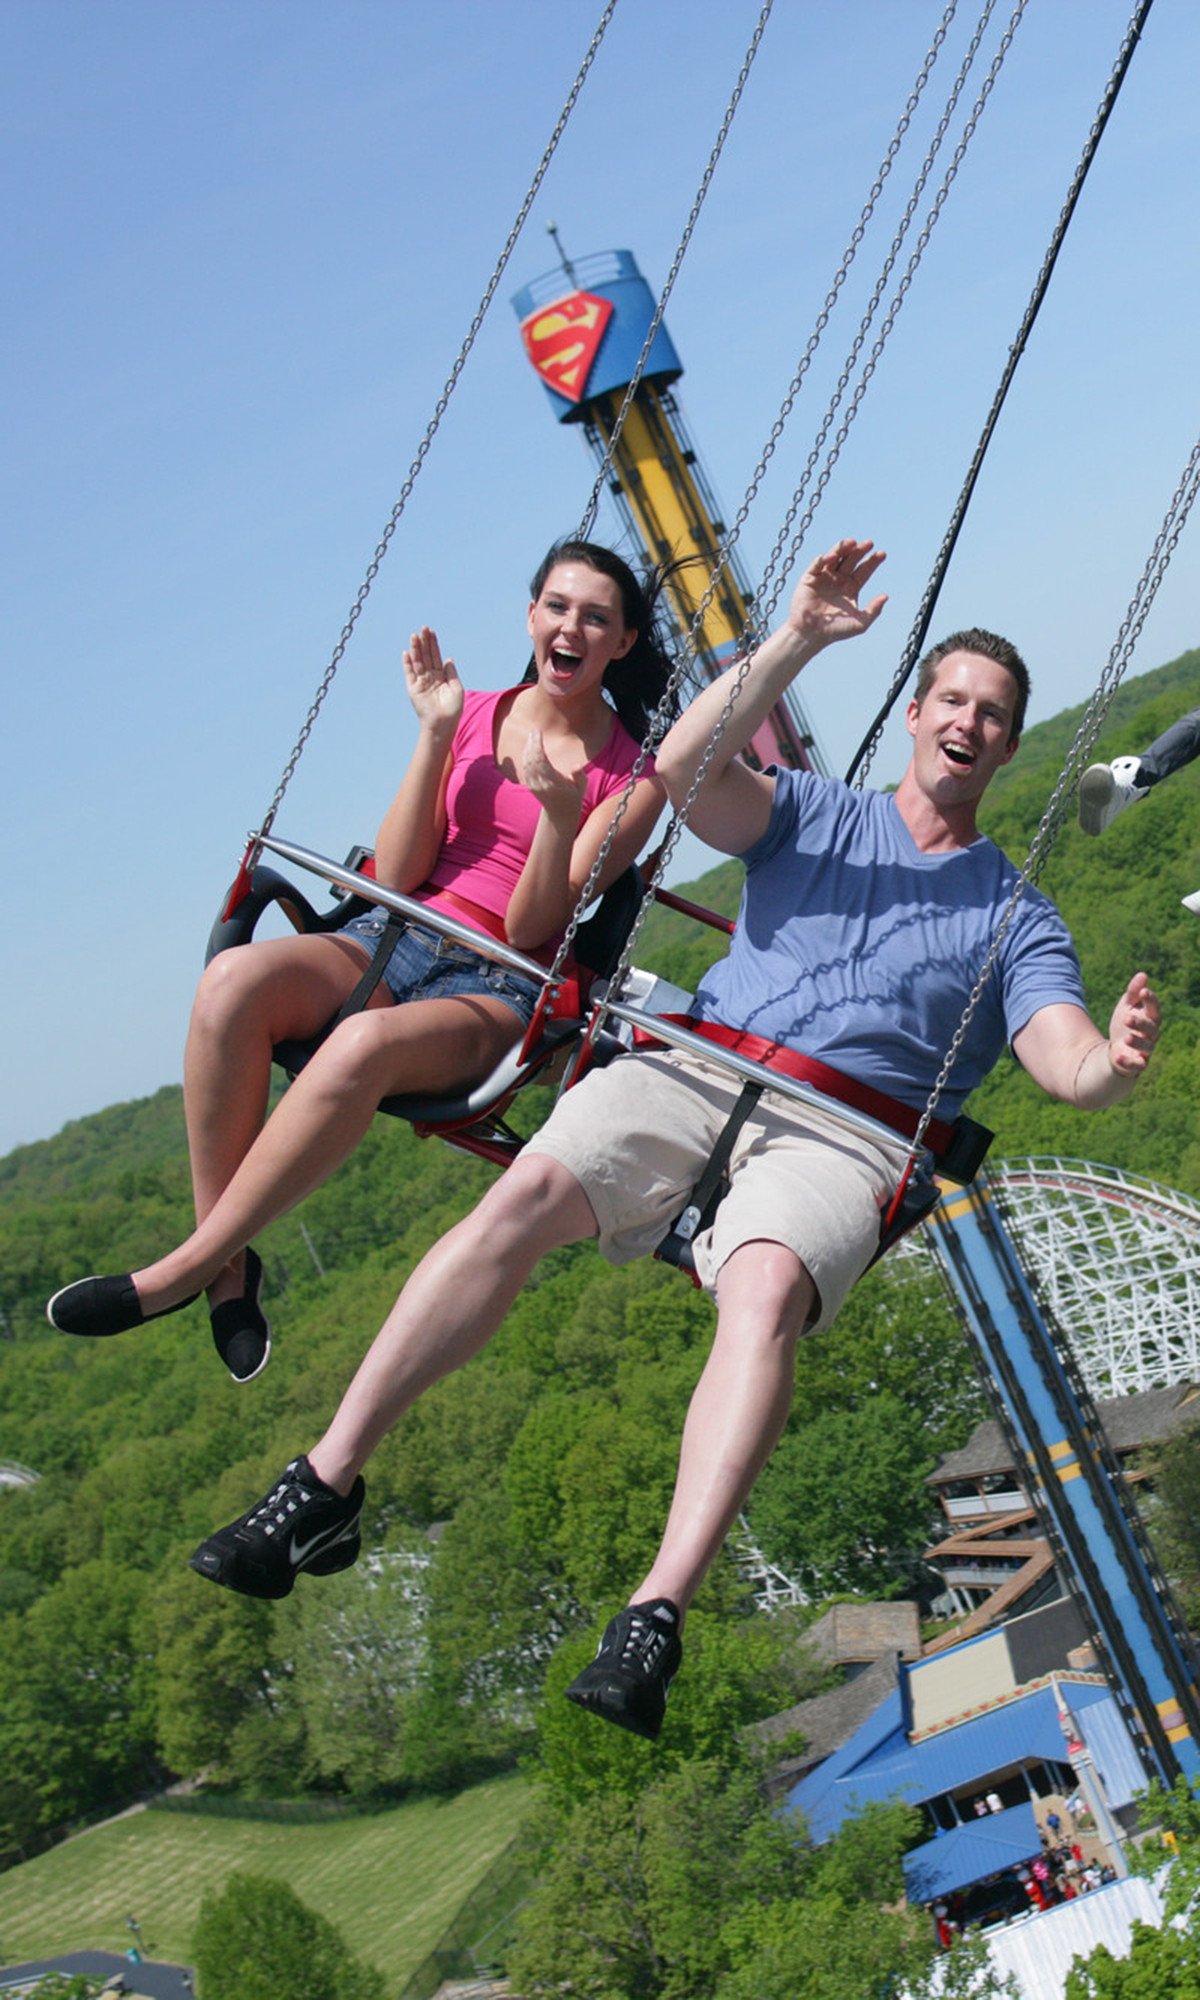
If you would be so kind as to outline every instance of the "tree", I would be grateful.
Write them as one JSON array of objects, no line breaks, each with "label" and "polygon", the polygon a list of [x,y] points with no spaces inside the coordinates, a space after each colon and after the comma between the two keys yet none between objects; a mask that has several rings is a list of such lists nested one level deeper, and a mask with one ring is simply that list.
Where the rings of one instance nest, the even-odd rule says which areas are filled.
[{"label": "tree", "polygon": [[514,1989],[533,2000],[542,1995],[592,1996],[600,2000],[688,2000],[710,1992],[728,1962],[720,1936],[723,1917],[746,1897],[794,1896],[803,1879],[808,1849],[763,1805],[749,1767],[729,1769],[712,1760],[691,1760],[651,1780],[638,1796],[599,1792],[580,1806],[549,1806],[539,1826],[543,1858],[539,1886],[517,1919],[517,1941],[507,1958]]},{"label": "tree", "polygon": [[1200,1629],[1200,1452],[1197,1448],[1200,1437],[1194,1427],[1165,1444],[1153,1471],[1156,1505],[1149,1516],[1159,1557],[1178,1588],[1181,1607],[1192,1631]]},{"label": "tree", "polygon": [[339,1781],[354,1795],[368,1796],[397,1785],[405,1774],[405,1749],[427,1649],[424,1632],[425,1604],[422,1574],[406,1548],[390,1547],[341,1575],[328,1578],[319,1591],[298,1591],[280,1608],[278,1644],[291,1661],[288,1703],[303,1724],[308,1765],[321,1779]]},{"label": "tree", "polygon": [[332,2000],[382,2000],[386,1989],[381,1974],[354,1956],[333,1924],[307,1907],[287,1884],[249,1873],[234,1872],[219,1891],[209,1893],[202,1902],[192,1941],[192,1953],[203,2000]]},{"label": "tree", "polygon": [[948,1301],[931,1256],[889,1255],[855,1284],[832,1325],[801,1343],[797,1357],[793,1429],[826,1412],[854,1409],[873,1396],[889,1393],[904,1404],[912,1430],[926,1432],[934,1449],[942,1451],[959,1447],[988,1409],[968,1339]]},{"label": "tree", "polygon": [[727,1741],[725,1758],[690,1759],[649,1780],[638,1795],[598,1792],[578,1806],[551,1805],[539,1826],[543,1858],[539,1887],[520,1914],[507,1968],[515,1990],[533,2000],[556,1995],[571,2000],[786,2000],[875,2000],[921,1974],[932,1952],[927,1922],[908,1911],[880,1909],[881,1898],[897,1896],[901,1854],[919,1829],[919,1814],[904,1806],[876,1807],[822,1849],[813,1849],[799,1823],[783,1820],[762,1792],[759,1771]]},{"label": "tree", "polygon": [[887,1392],[867,1399],[856,1409],[831,1411],[785,1434],[760,1479],[749,1508],[751,1523],[766,1553],[814,1591],[864,1590],[887,1597],[907,1581],[898,1557],[919,1552],[928,1533],[932,1509],[926,1479],[938,1456],[911,1413],[894,1394]]},{"label": "tree", "polygon": [[565,1807],[609,1795],[641,1796],[652,1774],[662,1774],[690,1760],[710,1761],[724,1769],[736,1755],[741,1731],[751,1723],[794,1703],[810,1690],[816,1672],[798,1650],[786,1624],[763,1616],[727,1618],[692,1608],[687,1620],[687,1664],[671,1689],[668,1724],[656,1746],[619,1729],[603,1726],[562,1697],[568,1683],[593,1654],[604,1618],[590,1635],[576,1635],[564,1642],[549,1666],[538,1721],[538,1774],[549,1796]]},{"label": "tree", "polygon": [[272,1651],[270,1606],[197,1584],[196,1578],[182,1567],[157,1581],[146,1614],[156,1665],[154,1684],[156,1734],[161,1754],[171,1770],[188,1776],[207,1766],[227,1767],[239,1727],[268,1697],[268,1675]]},{"label": "tree", "polygon": [[1192,1929],[1156,1928],[1140,1922],[1133,1924],[1129,1955],[1118,1960],[1104,1944],[1096,1946],[1085,1962],[1076,1959],[1065,1984],[1065,2000],[1200,2000],[1200,1940]]},{"label": "tree", "polygon": [[46,1833],[142,1788],[158,1775],[150,1703],[152,1661],[135,1646],[133,1635],[142,1579],[114,1564],[98,1559],[69,1572],[20,1618],[10,1616],[0,1629],[0,1766],[31,1775],[36,1789],[39,1827]]},{"label": "tree", "polygon": [[723,1941],[733,1965],[714,1990],[713,2000],[830,2000],[876,2000],[922,1969],[929,1951],[910,1913],[887,1912],[864,1902],[849,1903],[827,1891],[759,1908],[748,1906],[727,1925]]},{"label": "tree", "polygon": [[[20,1989],[21,2000],[98,2000],[104,1989],[101,1981],[81,1974],[69,1975],[54,1972],[46,1975],[31,1986],[22,1985]],[[16,1990],[0,1987],[0,2000]]]},{"label": "tree", "polygon": [[1168,1869],[1164,1899],[1164,1925],[1160,1928],[1135,1922],[1128,1956],[1117,1959],[1101,1944],[1085,1959],[1077,1958],[1066,1981],[1064,2000],[1171,2000],[1200,2000],[1200,1830],[1200,1797],[1181,1776],[1170,1791],[1155,1781],[1140,1806],[1141,1825],[1151,1830],[1138,1851],[1137,1871],[1155,1876]]}]

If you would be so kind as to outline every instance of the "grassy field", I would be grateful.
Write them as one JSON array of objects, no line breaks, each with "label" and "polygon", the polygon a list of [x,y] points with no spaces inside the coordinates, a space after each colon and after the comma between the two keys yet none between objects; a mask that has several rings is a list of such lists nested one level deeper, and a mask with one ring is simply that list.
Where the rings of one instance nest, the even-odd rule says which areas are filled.
[{"label": "grassy field", "polygon": [[417,1800],[380,1814],[306,1825],[143,1810],[85,1833],[0,1877],[0,1965],[88,1948],[123,1952],[131,1942],[126,1917],[138,1919],[146,1956],[189,1963],[191,1932],[203,1895],[237,1869],[285,1879],[306,1904],[336,1924],[351,1949],[384,1972],[390,1988],[397,1988],[438,1940],[467,1894],[518,1829],[528,1794],[521,1778],[509,1775],[448,1799]]}]

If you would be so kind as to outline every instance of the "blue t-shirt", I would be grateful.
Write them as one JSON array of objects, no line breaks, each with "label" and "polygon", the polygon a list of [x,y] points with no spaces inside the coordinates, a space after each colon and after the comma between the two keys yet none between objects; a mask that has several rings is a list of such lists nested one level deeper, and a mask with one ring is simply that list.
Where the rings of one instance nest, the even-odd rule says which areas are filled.
[{"label": "blue t-shirt", "polygon": [[[851,789],[838,781],[790,770],[775,772],[775,797],[768,831],[742,858],[748,872],[730,953],[705,976],[697,992],[696,1014],[790,1046],[921,1110],[928,1098],[1011,894],[1018,872],[996,845],[982,836],[967,848],[924,855],[916,848],[892,795]],[[1026,886],[939,1105],[939,1114],[950,1118],[1036,1011],[1051,1003],[1085,1004],[1079,965],[1068,931],[1052,903]]]}]

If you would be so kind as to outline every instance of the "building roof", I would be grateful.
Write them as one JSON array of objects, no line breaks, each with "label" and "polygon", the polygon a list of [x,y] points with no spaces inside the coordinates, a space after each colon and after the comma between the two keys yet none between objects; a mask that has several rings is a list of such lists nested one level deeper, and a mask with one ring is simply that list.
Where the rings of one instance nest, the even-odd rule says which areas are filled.
[{"label": "building roof", "polygon": [[1166,1440],[1200,1421],[1200,1391],[1195,1384],[1177,1384],[1170,1387],[1152,1389],[1128,1396],[1099,1402],[1097,1408],[1110,1443],[1118,1453]]},{"label": "building roof", "polygon": [[911,1903],[927,1903],[1037,1857],[1042,1852],[1039,1826],[1031,1803],[1027,1802],[975,1819],[911,1850],[903,1859],[907,1896]]},{"label": "building roof", "polygon": [[798,1704],[749,1728],[745,1734],[766,1747],[797,1731],[804,1739],[804,1752],[777,1763],[769,1790],[777,1796],[804,1772],[823,1762],[859,1730],[885,1699],[898,1688],[900,1668],[899,1654],[887,1653],[836,1688]]},{"label": "building roof", "polygon": [[894,1651],[906,1659],[915,1660],[922,1656],[918,1605],[910,1599],[884,1601],[842,1602],[833,1604],[805,1630],[805,1645],[821,1660],[834,1665],[863,1665]]},{"label": "building roof", "polygon": [[[1200,1422],[1200,1388],[1193,1384],[1177,1384],[1170,1387],[1146,1390],[1124,1397],[1098,1400],[1096,1408],[1111,1446],[1120,1454],[1162,1441]],[[1011,1451],[997,1422],[988,1419],[978,1425],[962,1450],[945,1455],[929,1478],[932,1485],[1016,1470]]]},{"label": "building roof", "polygon": [[[786,1796],[787,1809],[804,1814],[816,1842],[833,1836],[841,1824],[872,1802],[898,1797],[915,1804],[984,1783],[995,1773],[1036,1761],[1066,1762],[1066,1744],[1053,1686],[1046,1686],[1017,1697],[914,1743],[908,1739],[901,1690],[895,1690],[842,1748],[797,1783]],[[1113,1701],[1102,1684],[1063,1680],[1064,1692],[1077,1719],[1094,1704]]]},{"label": "building roof", "polygon": [[978,1425],[964,1447],[943,1457],[929,1477],[929,1484],[938,1485],[957,1479],[977,1477],[1014,1470],[1012,1453],[999,1424],[988,1418]]}]

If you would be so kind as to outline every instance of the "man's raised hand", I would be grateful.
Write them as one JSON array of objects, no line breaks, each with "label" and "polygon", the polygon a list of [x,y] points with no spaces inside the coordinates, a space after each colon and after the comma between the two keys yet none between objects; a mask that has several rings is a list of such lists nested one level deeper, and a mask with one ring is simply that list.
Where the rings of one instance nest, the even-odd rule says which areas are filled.
[{"label": "man's raised hand", "polygon": [[872,542],[845,538],[810,564],[795,588],[787,623],[811,642],[822,645],[863,633],[876,621],[888,599],[882,593],[863,606],[858,600],[885,558],[884,552],[876,551]]},{"label": "man's raised hand", "polygon": [[1115,1072],[1125,1076],[1137,1077],[1146,1069],[1160,1033],[1161,1013],[1159,1003],[1145,972],[1138,972],[1133,977],[1113,1012],[1109,1034],[1109,1058]]}]

